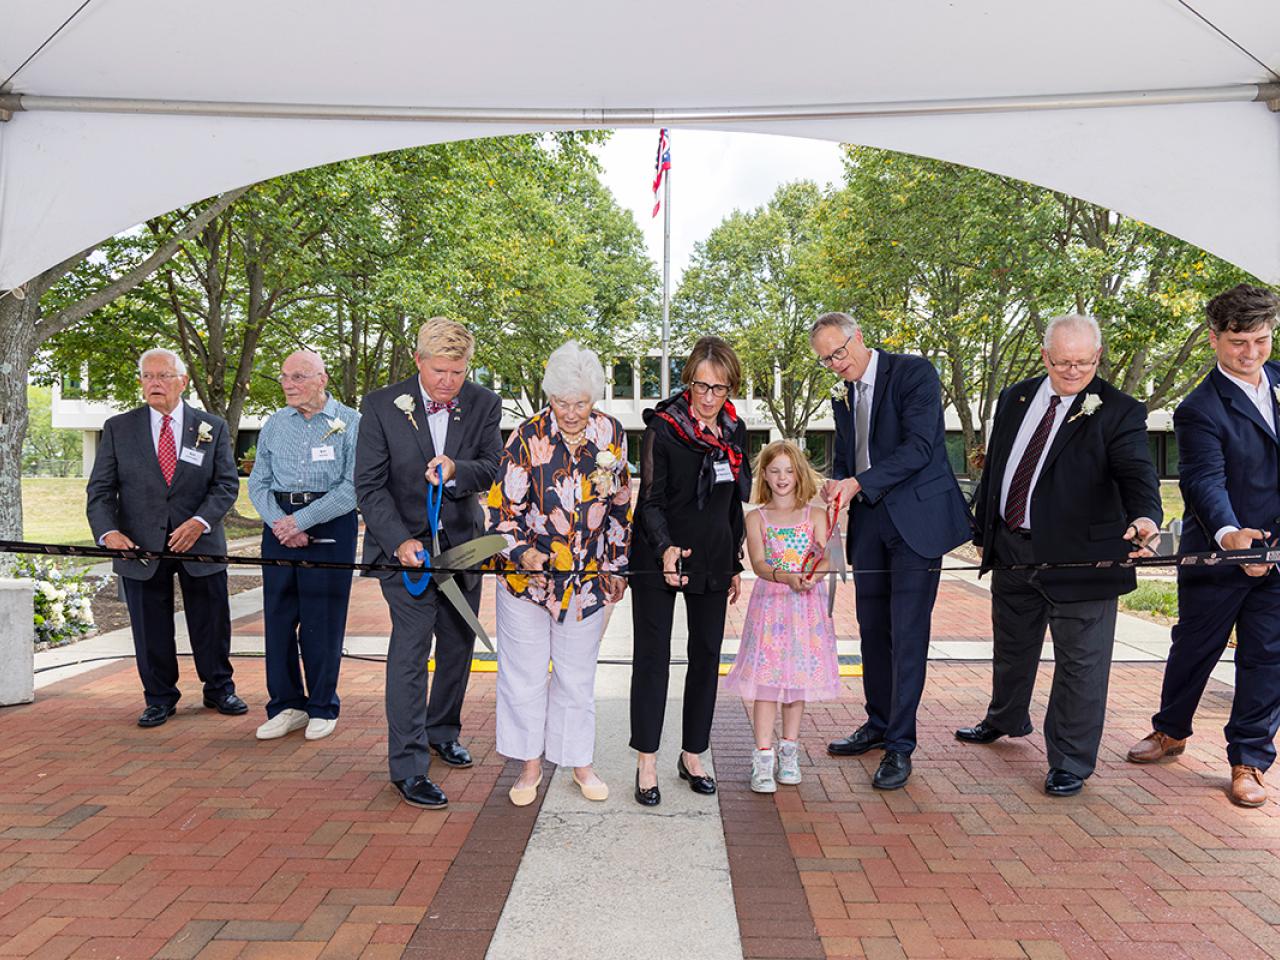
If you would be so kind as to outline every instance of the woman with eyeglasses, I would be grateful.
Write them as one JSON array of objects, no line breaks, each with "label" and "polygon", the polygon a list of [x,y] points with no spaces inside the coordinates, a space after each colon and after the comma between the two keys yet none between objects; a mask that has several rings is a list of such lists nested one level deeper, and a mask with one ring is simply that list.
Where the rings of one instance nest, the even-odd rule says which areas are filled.
[{"label": "woman with eyeglasses", "polygon": [[681,372],[685,390],[646,411],[640,463],[641,477],[632,554],[633,667],[631,683],[631,745],[639,754],[634,797],[642,806],[660,804],[656,756],[661,739],[668,692],[674,607],[677,591],[684,596],[688,629],[688,655],[678,773],[696,794],[715,794],[717,785],[704,766],[700,755],[708,749],[717,689],[719,663],[727,605],[739,597],[744,529],[743,503],[750,496],[751,482],[745,425],[728,398],[740,388],[741,367],[731,346],[718,337],[703,337],[694,347]]},{"label": "woman with eyeglasses", "polygon": [[497,567],[508,574],[497,579],[496,612],[498,659],[496,749],[504,756],[523,761],[524,767],[508,794],[516,807],[534,802],[542,776],[542,759],[572,769],[572,779],[587,800],[605,801],[609,789],[592,768],[595,739],[594,684],[598,651],[606,622],[605,608],[623,596],[629,543],[631,493],[625,434],[619,420],[593,409],[606,387],[603,367],[594,353],[570,340],[548,358],[543,383],[549,406],[518,426],[509,438],[487,501],[489,530],[505,537],[508,545],[497,558]]}]

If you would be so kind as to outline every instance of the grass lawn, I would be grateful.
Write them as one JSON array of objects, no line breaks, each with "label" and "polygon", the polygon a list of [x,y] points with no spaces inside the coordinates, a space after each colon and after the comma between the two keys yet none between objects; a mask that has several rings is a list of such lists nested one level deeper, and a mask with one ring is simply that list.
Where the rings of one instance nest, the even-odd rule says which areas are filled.
[{"label": "grass lawn", "polygon": [[[85,478],[26,477],[22,479],[24,525],[23,538],[28,541],[91,546],[93,542],[85,513]],[[241,478],[236,510],[250,522],[228,518],[228,532],[233,537],[256,534],[261,528],[260,520],[248,497],[246,478]]]},{"label": "grass lawn", "polygon": [[1150,613],[1176,621],[1178,614],[1177,587],[1174,581],[1140,580],[1135,591],[1120,597],[1120,608],[1131,612]]},{"label": "grass lawn", "polygon": [[1160,483],[1160,488],[1164,517],[1163,526],[1167,528],[1172,519],[1184,517],[1184,505],[1177,480],[1165,480]]}]

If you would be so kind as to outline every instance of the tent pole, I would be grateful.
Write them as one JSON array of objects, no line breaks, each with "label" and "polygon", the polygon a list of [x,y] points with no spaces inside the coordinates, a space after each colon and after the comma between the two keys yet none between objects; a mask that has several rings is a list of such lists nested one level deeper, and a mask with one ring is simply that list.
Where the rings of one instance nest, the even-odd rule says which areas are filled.
[{"label": "tent pole", "polygon": [[277,103],[51,96],[0,93],[0,112],[62,112],[285,119],[315,119],[548,125],[570,127],[605,127],[666,126],[725,122],[811,120],[932,115],[973,114],[1227,102],[1280,101],[1280,83],[1253,83],[1211,87],[1000,97],[797,105],[674,109],[654,108],[456,108],[405,106]]}]

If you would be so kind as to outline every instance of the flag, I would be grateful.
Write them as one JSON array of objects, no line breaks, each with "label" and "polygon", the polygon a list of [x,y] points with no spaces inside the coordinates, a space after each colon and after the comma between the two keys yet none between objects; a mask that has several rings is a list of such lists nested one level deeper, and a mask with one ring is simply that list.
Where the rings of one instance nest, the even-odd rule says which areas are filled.
[{"label": "flag", "polygon": [[671,169],[670,146],[666,128],[661,128],[660,133],[655,164],[655,176],[653,184],[653,189],[655,200],[652,216],[657,216],[661,206],[661,200],[659,193],[662,186],[665,172]]}]

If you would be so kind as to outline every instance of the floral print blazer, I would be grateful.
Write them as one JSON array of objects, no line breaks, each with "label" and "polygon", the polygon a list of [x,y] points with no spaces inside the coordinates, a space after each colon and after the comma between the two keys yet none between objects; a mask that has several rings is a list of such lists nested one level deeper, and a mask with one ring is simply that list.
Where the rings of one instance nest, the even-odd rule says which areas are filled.
[{"label": "floral print blazer", "polygon": [[517,571],[521,555],[532,547],[549,556],[547,586],[534,584],[526,572],[513,572],[500,579],[511,594],[543,606],[560,623],[571,615],[576,621],[605,609],[605,590],[596,572],[618,572],[627,569],[631,524],[631,496],[626,437],[619,420],[593,409],[575,458],[562,438],[553,412],[548,407],[518,426],[508,439],[487,503],[489,531],[503,535],[508,545],[494,560],[498,570]]}]

